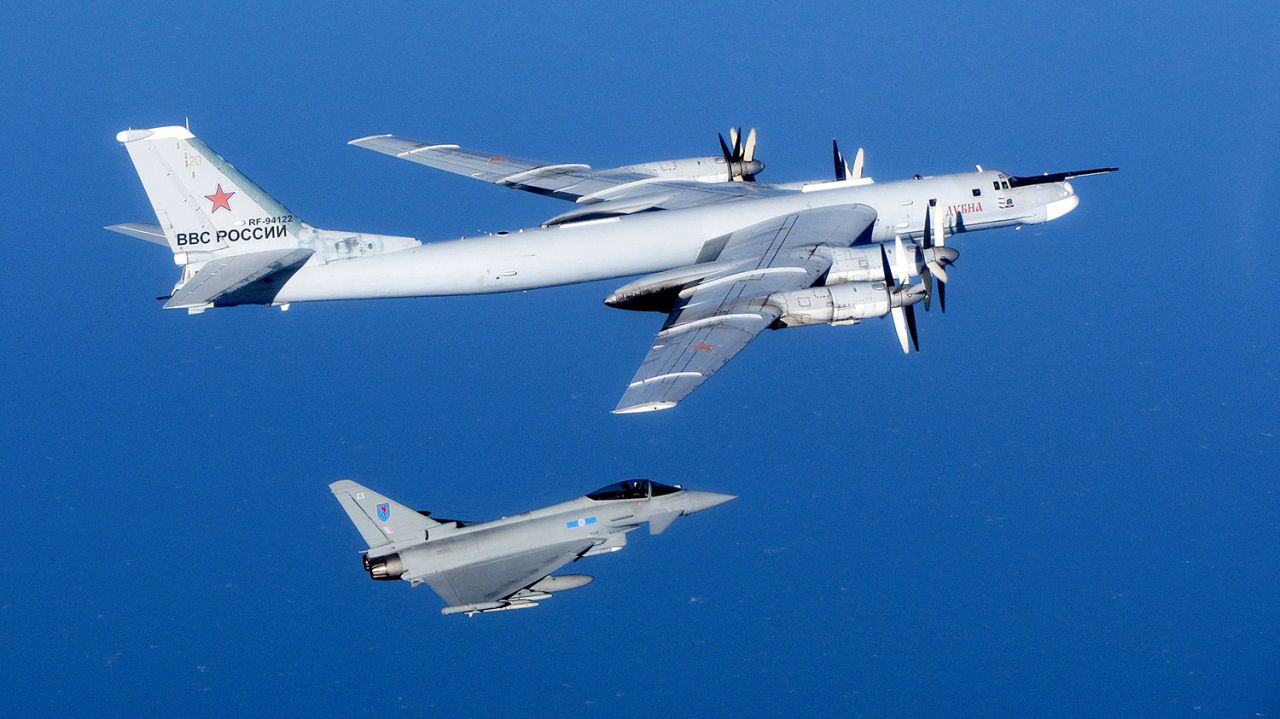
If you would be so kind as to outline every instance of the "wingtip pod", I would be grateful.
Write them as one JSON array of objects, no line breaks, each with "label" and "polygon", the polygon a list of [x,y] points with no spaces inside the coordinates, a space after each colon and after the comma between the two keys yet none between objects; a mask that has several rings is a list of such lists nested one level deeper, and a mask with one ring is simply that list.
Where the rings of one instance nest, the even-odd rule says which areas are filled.
[{"label": "wingtip pod", "polygon": [[151,129],[127,129],[116,134],[116,140],[121,143],[127,143],[145,139],[176,139],[189,140],[195,137],[185,126],[165,126]]}]

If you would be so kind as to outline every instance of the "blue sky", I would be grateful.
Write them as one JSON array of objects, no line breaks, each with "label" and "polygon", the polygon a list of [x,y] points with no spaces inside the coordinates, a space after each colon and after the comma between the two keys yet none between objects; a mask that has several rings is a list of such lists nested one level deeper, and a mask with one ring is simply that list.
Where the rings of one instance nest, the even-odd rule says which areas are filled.
[{"label": "blue sky", "polygon": [[[0,519],[10,546],[0,559],[0,711],[46,715],[410,714],[714,715],[1275,716],[1280,710],[1277,292],[1269,249],[1277,159],[1277,11],[1263,2],[1213,10],[1123,3],[980,4],[953,11],[917,3],[784,7],[653,3],[475,7],[254,5],[9,6],[0,27],[7,188],[0,282],[5,490]],[[222,310],[192,318],[158,308],[176,273],[165,251],[100,230],[105,223],[151,220],[150,208],[114,132],[189,119],[195,133],[314,225],[437,238],[534,224],[564,209],[559,202],[482,185],[345,146],[346,139],[386,131],[559,161],[608,165],[715,152],[715,133],[733,124],[759,127],[766,180],[826,177],[830,138],[868,149],[868,172],[880,179],[989,166],[1022,173],[1116,164],[1121,173],[1076,181],[1081,208],[1052,225],[963,237],[946,315],[921,317],[922,354],[902,357],[888,322],[768,334],[676,411],[634,418],[608,415],[660,319],[607,309],[600,300],[623,280],[518,294]],[[733,493],[741,499],[580,566],[598,581],[528,612],[445,619],[427,590],[369,582],[358,563],[359,540],[325,487],[347,476],[420,508],[481,519],[553,502],[632,475]]]}]

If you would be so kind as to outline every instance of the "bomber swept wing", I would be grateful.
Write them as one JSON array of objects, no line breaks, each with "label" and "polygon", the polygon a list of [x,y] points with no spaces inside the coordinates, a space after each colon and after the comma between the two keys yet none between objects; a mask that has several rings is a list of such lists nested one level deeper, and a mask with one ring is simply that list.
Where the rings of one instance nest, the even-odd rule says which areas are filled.
[{"label": "bomber swept wing", "polygon": [[545,162],[461,147],[455,144],[435,144],[388,134],[354,139],[350,144],[445,171],[503,186],[575,202],[583,207],[549,219],[547,225],[658,209],[667,210],[685,208],[744,197],[762,197],[775,193],[770,187],[749,182],[725,182],[726,168],[736,168],[741,160],[741,148],[722,157],[690,158],[669,163],[646,163],[606,169],[594,169],[588,164]]},{"label": "bomber swept wing", "polygon": [[753,225],[730,234],[715,263],[727,268],[683,287],[656,339],[614,412],[629,413],[670,408],[688,395],[779,317],[780,310],[767,302],[774,293],[810,287],[831,266],[830,258],[817,251],[820,246],[850,246],[874,224],[877,216],[873,207],[857,204],[800,211]]}]

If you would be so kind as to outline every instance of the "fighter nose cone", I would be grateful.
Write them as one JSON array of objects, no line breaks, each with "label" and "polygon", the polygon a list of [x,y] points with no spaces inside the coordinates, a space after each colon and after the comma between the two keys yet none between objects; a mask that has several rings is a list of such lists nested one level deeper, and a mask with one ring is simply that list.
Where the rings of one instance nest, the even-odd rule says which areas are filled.
[{"label": "fighter nose cone", "polygon": [[702,491],[686,490],[687,494],[686,498],[689,504],[689,512],[694,513],[702,511],[719,505],[737,498],[733,495]]}]

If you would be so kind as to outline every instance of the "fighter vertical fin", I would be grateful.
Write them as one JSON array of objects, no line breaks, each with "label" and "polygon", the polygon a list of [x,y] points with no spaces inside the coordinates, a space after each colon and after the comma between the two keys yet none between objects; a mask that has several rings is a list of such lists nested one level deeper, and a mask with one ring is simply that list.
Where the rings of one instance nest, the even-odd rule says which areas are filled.
[{"label": "fighter vertical fin", "polygon": [[423,540],[423,532],[441,524],[419,512],[386,497],[375,491],[349,480],[340,480],[329,485],[331,490],[371,549],[384,545],[411,539]]}]

